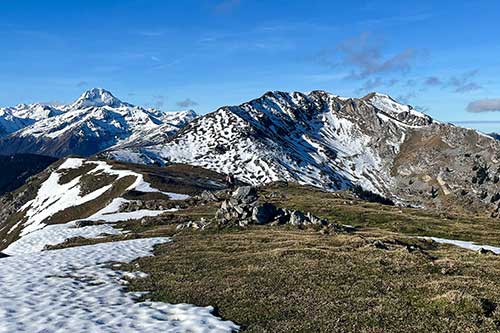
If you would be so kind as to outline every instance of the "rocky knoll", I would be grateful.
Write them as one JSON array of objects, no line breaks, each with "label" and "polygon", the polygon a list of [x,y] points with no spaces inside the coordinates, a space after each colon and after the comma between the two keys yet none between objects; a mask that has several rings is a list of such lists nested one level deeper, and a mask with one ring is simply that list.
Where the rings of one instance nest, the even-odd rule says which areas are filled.
[{"label": "rocky knoll", "polygon": [[205,192],[200,196],[207,201],[221,201],[220,209],[219,207],[212,222],[204,220],[198,221],[190,221],[179,225],[177,230],[190,229],[202,230],[206,228],[214,226],[221,228],[228,227],[238,227],[245,228],[251,225],[288,225],[300,228],[313,227],[322,230],[323,232],[336,231],[353,231],[352,227],[345,226],[329,222],[328,220],[322,219],[310,213],[305,213],[300,211],[277,207],[270,203],[262,201],[259,197],[257,189],[251,186],[242,186],[234,190],[227,198],[223,198],[223,193],[214,194],[211,192]]}]

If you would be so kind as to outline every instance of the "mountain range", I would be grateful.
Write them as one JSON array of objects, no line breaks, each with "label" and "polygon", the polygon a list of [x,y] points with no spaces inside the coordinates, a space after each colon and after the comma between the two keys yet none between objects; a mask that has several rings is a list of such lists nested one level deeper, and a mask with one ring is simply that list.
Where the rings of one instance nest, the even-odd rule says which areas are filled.
[{"label": "mountain range", "polygon": [[102,158],[134,163],[166,165],[173,163],[183,163],[202,167],[224,174],[232,174],[242,181],[256,185],[279,181],[287,181],[319,187],[329,191],[358,188],[389,199],[395,203],[417,207],[452,208],[498,216],[500,209],[499,179],[500,175],[500,141],[476,131],[442,123],[384,94],[372,93],[361,98],[346,98],[322,91],[315,91],[308,93],[271,91],[258,98],[237,106],[226,106],[206,115],[197,117],[193,111],[169,113],[146,109],[121,101],[104,89],[90,89],[73,103],[65,106],[45,108],[39,104],[3,109],[2,123],[8,123],[3,132],[11,132],[0,139],[1,154],[32,153],[59,157],[70,155],[90,156],[96,154]]},{"label": "mountain range", "polygon": [[[89,156],[115,145],[139,140],[143,144],[150,140],[154,143],[159,137],[163,138],[172,134],[197,116],[193,111],[166,113],[152,109],[147,109],[123,102],[104,89],[95,88],[87,91],[73,103],[60,106],[53,106],[38,104],[22,105],[12,108],[0,109],[0,154],[8,154],[27,153],[61,157],[73,154],[84,156]],[[158,129],[158,136],[150,133]]]}]

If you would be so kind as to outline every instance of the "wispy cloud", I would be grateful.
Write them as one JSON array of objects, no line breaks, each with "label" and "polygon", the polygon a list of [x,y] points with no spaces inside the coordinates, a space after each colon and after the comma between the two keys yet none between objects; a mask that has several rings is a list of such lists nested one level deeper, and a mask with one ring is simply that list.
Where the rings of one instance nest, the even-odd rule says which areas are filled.
[{"label": "wispy cloud", "polygon": [[353,79],[366,79],[376,75],[393,73],[402,74],[408,73],[411,69],[416,59],[423,51],[411,48],[407,48],[391,55],[384,54],[384,44],[382,40],[370,33],[364,33],[355,37],[341,42],[333,49],[322,49],[314,58],[315,62],[330,69],[338,67],[351,68],[351,72],[348,78]]},{"label": "wispy cloud", "polygon": [[382,86],[386,84],[385,83],[380,77],[379,77],[372,79],[368,79],[368,80],[364,82],[363,86],[356,91],[359,93],[373,91],[374,89]]},{"label": "wispy cloud", "polygon": [[427,86],[439,86],[443,84],[443,83],[440,78],[439,78],[435,76],[429,76],[431,77],[427,77],[424,81],[424,84]]},{"label": "wispy cloud", "polygon": [[399,96],[398,95],[397,100],[403,103],[409,104],[411,100],[417,96],[415,92],[411,91],[407,93]]},{"label": "wispy cloud", "polygon": [[482,89],[482,86],[472,80],[477,75],[479,71],[477,69],[470,71],[466,72],[459,76],[454,76],[450,78],[448,82],[448,86],[452,87],[453,91],[459,93],[464,93]]},{"label": "wispy cloud", "polygon": [[80,81],[75,85],[80,88],[83,87],[87,86],[88,84],[88,82],[86,81],[82,81],[84,80]]},{"label": "wispy cloud", "polygon": [[411,63],[417,55],[417,50],[409,48],[391,56],[384,57],[382,50],[382,44],[378,41],[370,33],[365,33],[355,38],[351,39],[339,44],[337,48],[341,55],[344,64],[355,68],[352,73],[352,78],[365,78],[371,75],[392,72],[408,72],[411,67]]},{"label": "wispy cloud", "polygon": [[160,109],[165,105],[165,99],[166,99],[164,95],[153,95],[154,107]]},{"label": "wispy cloud", "polygon": [[198,105],[198,103],[189,98],[186,99],[181,101],[180,101],[176,103],[178,107],[186,108],[193,107]]},{"label": "wispy cloud", "polygon": [[468,104],[467,108],[465,109],[469,112],[475,113],[490,112],[500,112],[500,98],[496,99],[485,99],[474,101]]}]

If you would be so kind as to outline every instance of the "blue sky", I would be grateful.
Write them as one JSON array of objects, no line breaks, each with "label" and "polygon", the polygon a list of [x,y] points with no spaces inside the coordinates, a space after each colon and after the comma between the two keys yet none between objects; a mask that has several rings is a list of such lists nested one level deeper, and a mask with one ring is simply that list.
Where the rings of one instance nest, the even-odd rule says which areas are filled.
[{"label": "blue sky", "polygon": [[165,110],[192,108],[201,113],[211,112],[219,106],[237,104],[257,97],[269,90],[304,91],[320,89],[344,96],[361,96],[371,91],[385,92],[402,101],[413,105],[440,120],[454,122],[485,131],[500,131],[500,2],[495,0],[461,1],[366,1],[196,0],[171,1],[149,0],[24,1],[20,0],[0,0],[0,106],[14,105],[23,102],[69,102],[75,99],[87,88],[102,87],[113,92],[117,97],[135,104],[160,107]]}]

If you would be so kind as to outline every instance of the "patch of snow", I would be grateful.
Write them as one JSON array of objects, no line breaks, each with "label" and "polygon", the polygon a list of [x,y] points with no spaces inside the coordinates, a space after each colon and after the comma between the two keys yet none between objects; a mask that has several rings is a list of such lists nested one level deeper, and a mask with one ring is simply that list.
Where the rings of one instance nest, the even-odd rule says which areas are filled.
[{"label": "patch of snow", "polygon": [[105,234],[110,235],[116,235],[122,232],[108,224],[95,225],[79,228],[75,227],[75,221],[64,224],[48,225],[41,229],[35,231],[23,236],[8,246],[3,252],[8,255],[15,256],[23,255],[31,253],[41,252],[47,245],[55,245],[60,244],[69,239],[74,237],[97,238],[101,235]]},{"label": "patch of snow", "polygon": [[83,165],[84,159],[78,158],[68,158],[60,165],[58,169],[60,170],[67,169],[77,169],[81,167]]},{"label": "patch of snow", "polygon": [[93,225],[79,228],[74,227],[78,221],[102,221],[108,223],[114,223],[123,221],[136,220],[146,217],[151,217],[158,216],[166,212],[172,212],[178,209],[160,210],[142,210],[118,213],[121,206],[129,200],[121,198],[115,198],[110,204],[90,217],[84,219],[73,221],[63,224],[48,225],[33,232],[23,235],[17,240],[10,244],[3,252],[9,255],[20,255],[42,251],[47,245],[55,245],[60,244],[69,239],[75,237],[96,238],[103,234],[110,235],[116,235],[121,233],[122,231],[113,227],[108,224]]},{"label": "patch of snow", "polygon": [[[80,184],[81,177],[78,177],[65,184],[59,184],[61,175],[58,171],[54,171],[50,175],[48,179],[42,184],[37,194],[36,198],[24,205],[20,210],[27,209],[26,216],[27,220],[21,233],[22,236],[39,229],[43,228],[45,225],[43,221],[57,213],[71,207],[77,206],[93,200],[101,196],[113,186],[107,185],[90,193],[83,196],[79,195],[81,191]],[[69,159],[58,169],[61,170],[73,166],[81,166],[79,159]]]},{"label": "patch of snow", "polygon": [[161,193],[168,196],[170,200],[186,200],[190,198],[191,196],[183,194],[181,194],[170,192],[164,192],[154,188],[148,183],[141,178],[141,181],[133,188],[137,191],[139,191],[145,193],[155,193],[153,192]]},{"label": "patch of snow", "polygon": [[115,271],[105,266],[111,262],[128,262],[151,254],[153,246],[170,241],[165,238],[151,238],[109,243],[50,251],[0,259],[0,333],[26,332],[61,333],[71,332],[76,333],[95,332],[103,333],[196,332],[230,332],[240,329],[237,325],[229,321],[224,321],[212,315],[213,308],[182,304],[176,305],[158,302],[137,302],[133,299],[141,293],[126,293],[123,289],[123,272]]},{"label": "patch of snow", "polygon": [[432,240],[438,243],[443,244],[448,244],[460,247],[466,249],[475,251],[479,251],[482,249],[491,251],[495,253],[496,254],[500,254],[500,247],[498,247],[487,245],[480,245],[473,242],[447,239],[432,237],[419,237],[417,238]]}]

